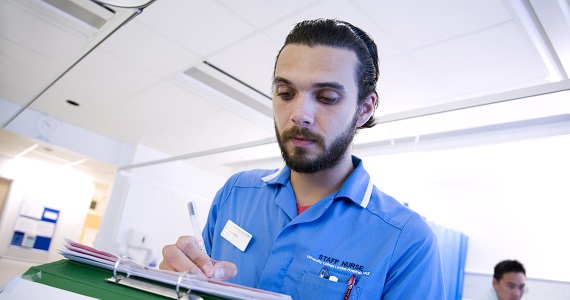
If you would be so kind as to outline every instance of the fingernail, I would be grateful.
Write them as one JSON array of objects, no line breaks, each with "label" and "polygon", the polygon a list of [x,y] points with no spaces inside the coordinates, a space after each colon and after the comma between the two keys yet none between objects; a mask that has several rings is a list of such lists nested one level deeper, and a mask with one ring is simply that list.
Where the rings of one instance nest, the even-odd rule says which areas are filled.
[{"label": "fingernail", "polygon": [[218,280],[222,280],[225,279],[225,270],[222,266],[218,265],[214,266],[214,271],[213,278]]}]

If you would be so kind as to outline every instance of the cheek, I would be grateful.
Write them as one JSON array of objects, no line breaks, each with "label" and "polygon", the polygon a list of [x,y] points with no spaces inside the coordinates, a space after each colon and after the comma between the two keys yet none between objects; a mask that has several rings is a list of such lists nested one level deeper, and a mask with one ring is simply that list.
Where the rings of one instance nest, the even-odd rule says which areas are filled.
[{"label": "cheek", "polygon": [[328,117],[319,118],[317,126],[322,133],[326,136],[329,141],[335,139],[347,130],[347,127],[351,125],[352,121],[352,115],[349,121],[346,116],[326,116]]},{"label": "cheek", "polygon": [[273,101],[273,111],[274,121],[278,127],[279,128],[281,128],[286,120],[287,118],[285,117],[286,113],[285,113],[283,108],[281,105],[275,104],[275,101]]},{"label": "cheek", "polygon": [[510,294],[510,292],[506,289],[502,287],[500,287],[497,292],[497,295],[499,299],[507,299],[507,298]]},{"label": "cheek", "polygon": [[274,112],[274,120],[275,124],[279,130],[282,130],[286,125],[287,127],[287,122],[288,118],[283,115],[285,114]]}]

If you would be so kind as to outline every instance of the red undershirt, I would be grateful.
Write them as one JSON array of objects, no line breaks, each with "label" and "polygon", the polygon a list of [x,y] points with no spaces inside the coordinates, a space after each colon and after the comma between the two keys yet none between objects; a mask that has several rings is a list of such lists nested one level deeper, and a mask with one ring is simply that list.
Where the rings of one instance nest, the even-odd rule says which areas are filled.
[{"label": "red undershirt", "polygon": [[297,208],[298,214],[300,214],[309,208],[312,205],[304,206],[300,206],[297,202]]}]

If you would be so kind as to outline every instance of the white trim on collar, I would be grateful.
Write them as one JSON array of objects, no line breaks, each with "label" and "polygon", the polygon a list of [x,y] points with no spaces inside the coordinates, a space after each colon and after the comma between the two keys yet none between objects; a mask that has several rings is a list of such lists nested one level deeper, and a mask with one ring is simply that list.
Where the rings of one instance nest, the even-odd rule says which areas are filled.
[{"label": "white trim on collar", "polygon": [[[360,204],[361,207],[366,208],[370,201],[372,195],[373,185],[371,181],[369,180],[367,188],[362,200]],[[275,178],[279,175],[282,170],[283,169],[280,169],[275,172],[266,176],[261,178],[264,182],[267,182]]]},{"label": "white trim on collar", "polygon": [[361,207],[366,208],[370,201],[373,188],[373,184],[372,184],[371,180],[369,180],[367,188],[363,198],[360,204]]},{"label": "white trim on collar", "polygon": [[261,178],[264,182],[267,182],[273,179],[279,175],[282,169],[278,169],[276,172]]}]

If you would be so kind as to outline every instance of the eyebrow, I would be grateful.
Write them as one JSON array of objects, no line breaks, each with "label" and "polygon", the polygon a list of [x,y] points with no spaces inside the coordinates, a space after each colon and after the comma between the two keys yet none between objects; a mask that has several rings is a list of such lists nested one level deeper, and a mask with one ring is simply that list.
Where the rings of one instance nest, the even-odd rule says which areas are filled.
[{"label": "eyebrow", "polygon": [[[320,88],[325,88],[327,87],[336,89],[341,91],[345,91],[345,87],[341,84],[337,82],[320,82],[313,84],[313,87]],[[285,78],[278,76],[274,78],[273,83],[273,84],[280,83],[288,84],[292,84],[293,83],[289,80]]]},{"label": "eyebrow", "polygon": [[520,284],[520,285],[514,282],[509,281],[505,283],[508,285],[511,285],[517,287],[523,287],[527,284],[524,283]]},{"label": "eyebrow", "polygon": [[279,83],[290,84],[291,84],[291,81],[282,77],[278,76],[273,79],[273,84]]}]

